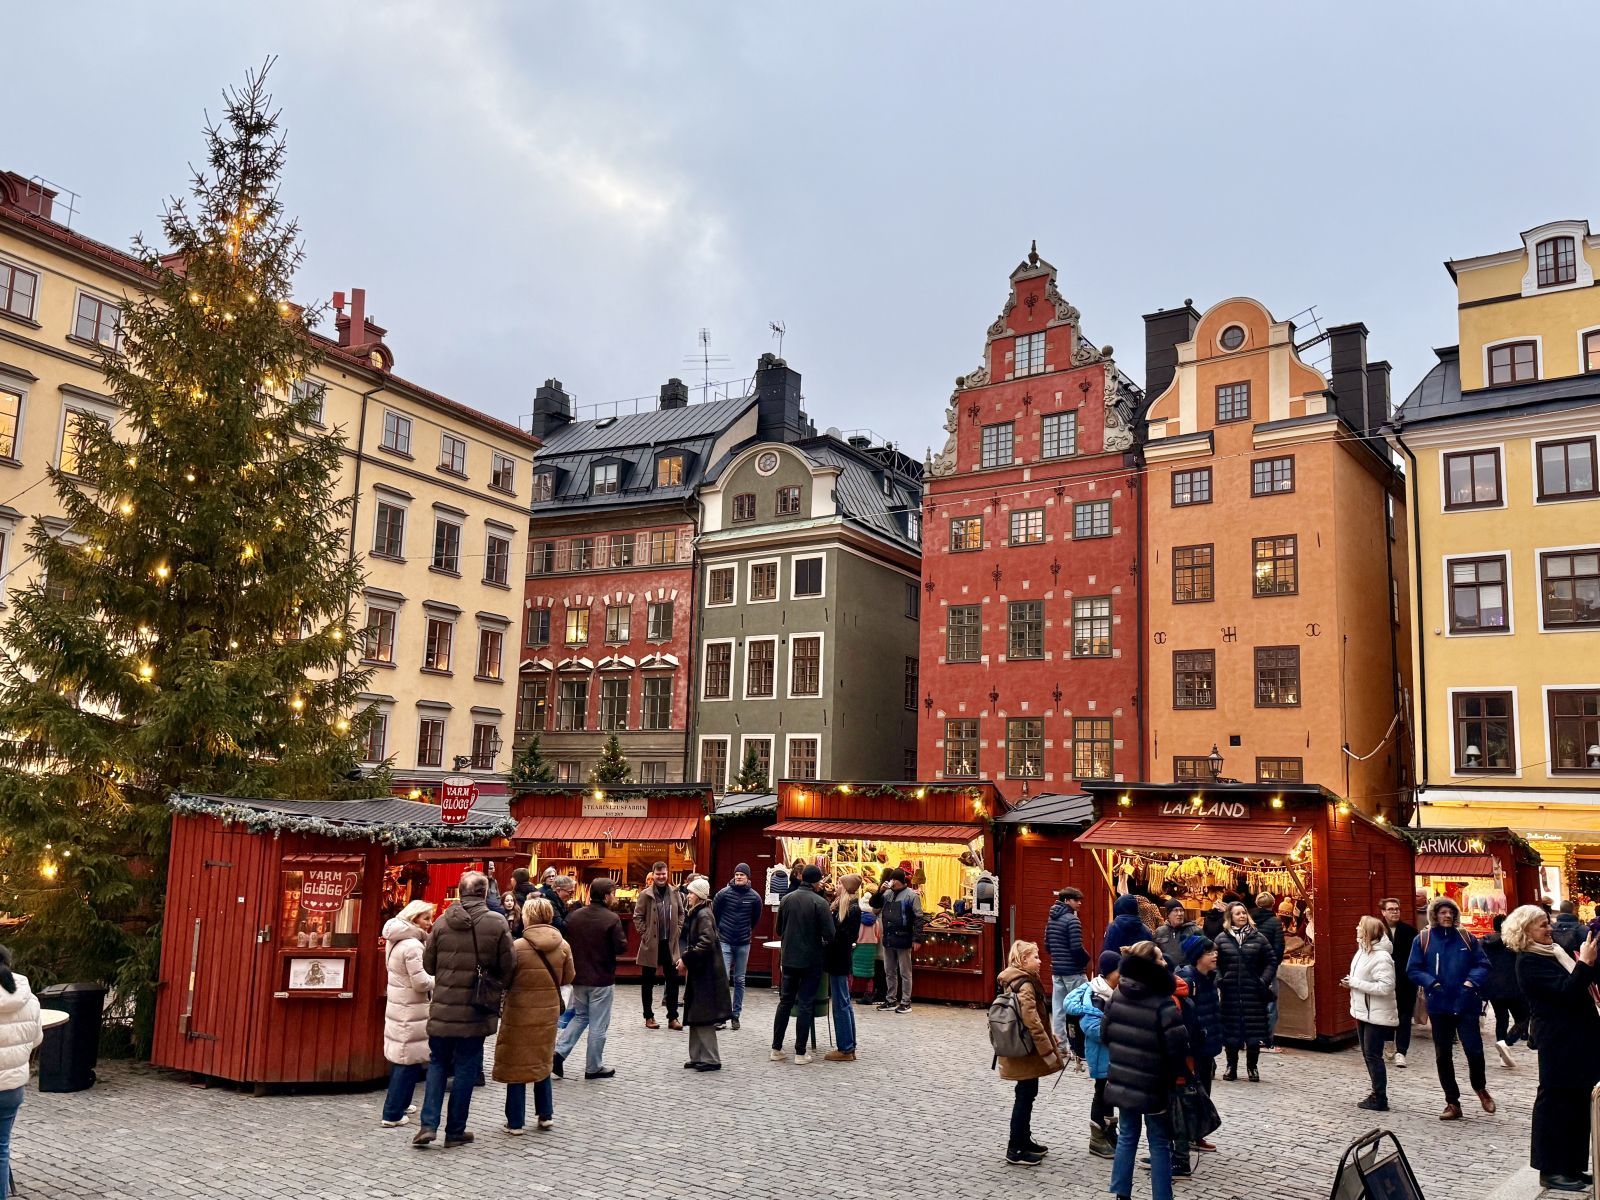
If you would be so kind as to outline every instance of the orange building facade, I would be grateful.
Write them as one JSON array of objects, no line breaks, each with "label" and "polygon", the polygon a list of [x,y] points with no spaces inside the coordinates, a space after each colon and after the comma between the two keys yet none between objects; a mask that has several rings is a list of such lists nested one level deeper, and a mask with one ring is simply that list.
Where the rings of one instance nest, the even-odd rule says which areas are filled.
[{"label": "orange building facade", "polygon": [[1227,780],[1320,784],[1368,813],[1400,820],[1409,809],[1412,752],[1404,715],[1410,684],[1408,615],[1405,603],[1406,527],[1401,476],[1377,433],[1388,415],[1388,363],[1366,361],[1366,328],[1342,325],[1312,339],[1333,349],[1329,376],[1301,361],[1292,322],[1278,321],[1255,299],[1221,301],[1202,316],[1189,307],[1147,316],[1152,401],[1146,413],[1147,514],[1144,584],[1148,637],[1145,671],[1147,778],[1154,782]]}]

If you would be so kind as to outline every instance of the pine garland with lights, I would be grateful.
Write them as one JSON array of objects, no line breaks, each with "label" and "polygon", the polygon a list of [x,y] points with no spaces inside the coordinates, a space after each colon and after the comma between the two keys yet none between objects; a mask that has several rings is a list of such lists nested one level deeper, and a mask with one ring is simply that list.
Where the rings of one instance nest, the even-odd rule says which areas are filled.
[{"label": "pine garland with lights", "polygon": [[107,390],[120,408],[114,421],[79,419],[67,470],[49,474],[65,522],[36,520],[27,547],[41,569],[36,582],[13,593],[0,670],[0,909],[24,920],[12,946],[36,984],[65,979],[106,979],[150,1017],[171,794],[176,792],[328,799],[370,793],[356,768],[361,721],[348,719],[369,676],[356,666],[359,632],[351,617],[363,576],[347,539],[353,501],[338,493],[343,437],[317,424],[319,399],[296,385],[316,363],[308,333],[317,316],[288,299],[302,248],[276,193],[286,148],[265,84],[266,67],[226,94],[224,119],[205,130],[206,163],[192,174],[189,200],[171,199],[162,219],[162,252],[137,238],[133,248],[151,276],[150,289],[125,302],[118,345],[99,352]]},{"label": "pine garland with lights", "polygon": [[244,803],[231,803],[215,798],[180,794],[169,798],[169,808],[176,814],[214,817],[227,826],[238,826],[251,833],[271,832],[275,838],[287,832],[344,840],[374,841],[395,850],[481,845],[493,838],[509,838],[517,824],[508,818],[486,823],[448,825],[437,819],[422,823],[391,822],[382,824],[337,822],[314,816],[257,808]]}]

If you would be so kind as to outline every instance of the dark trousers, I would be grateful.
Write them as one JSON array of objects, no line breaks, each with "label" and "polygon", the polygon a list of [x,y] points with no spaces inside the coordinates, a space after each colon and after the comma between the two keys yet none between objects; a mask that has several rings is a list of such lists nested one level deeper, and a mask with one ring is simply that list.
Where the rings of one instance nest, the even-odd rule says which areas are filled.
[{"label": "dark trousers", "polygon": [[1495,1017],[1495,1040],[1504,1042],[1508,1045],[1514,1045],[1525,1036],[1529,1017],[1529,1007],[1526,1000],[1520,997],[1505,999],[1496,999],[1491,1001]]},{"label": "dark trousers", "polygon": [[1031,1119],[1035,1101],[1039,1091],[1039,1079],[1016,1080],[1013,1105],[1010,1123],[1010,1138],[1007,1149],[1025,1148],[1031,1141]]},{"label": "dark trousers", "polygon": [[[1252,1042],[1245,1047],[1247,1070],[1254,1071],[1258,1069],[1261,1044]],[[1239,1046],[1226,1046],[1225,1051],[1228,1071],[1235,1074],[1238,1070]]]},{"label": "dark trousers", "polygon": [[1392,1031],[1387,1027],[1357,1021],[1358,1037],[1374,1097],[1387,1103],[1387,1072],[1384,1057],[1384,1049]]},{"label": "dark trousers", "polygon": [[1487,1091],[1485,1060],[1479,1025],[1479,1014],[1474,1010],[1465,1015],[1430,1014],[1433,1041],[1439,1080],[1448,1103],[1459,1104],[1461,1094],[1456,1075],[1453,1056],[1455,1042],[1459,1039],[1467,1060],[1470,1083],[1475,1092]]},{"label": "dark trousers", "polygon": [[1553,1087],[1540,1084],[1533,1107],[1530,1165],[1543,1174],[1577,1177],[1589,1169],[1590,1131],[1590,1092],[1589,1088]]},{"label": "dark trousers", "polygon": [[1216,1068],[1216,1059],[1212,1056],[1202,1054],[1195,1059],[1195,1072],[1196,1082],[1207,1095],[1211,1094]]},{"label": "dark trousers", "polygon": [[[1395,1031],[1395,1048],[1397,1054],[1408,1054],[1414,1020],[1417,995],[1415,987],[1403,989],[1397,987],[1396,996],[1399,1018],[1399,1023]],[[1402,974],[1405,967],[1399,968]]]},{"label": "dark trousers", "polygon": [[774,1023],[772,1050],[782,1050],[792,1011],[796,1021],[796,1055],[803,1054],[814,1038],[814,1009],[823,969],[819,964],[799,970],[783,969],[780,996]]},{"label": "dark trousers", "polygon": [[1114,1109],[1106,1100],[1106,1079],[1096,1079],[1094,1083],[1090,1112],[1091,1123],[1100,1127],[1110,1135],[1115,1135],[1116,1122]]},{"label": "dark trousers", "polygon": [[658,944],[657,950],[659,967],[643,966],[641,970],[641,990],[643,1013],[646,1020],[654,1019],[653,999],[655,980],[659,971],[665,982],[664,991],[664,1001],[669,1021],[677,1020],[679,1015],[679,998],[680,978],[667,942],[664,938]]},{"label": "dark trousers", "polygon": [[883,958],[881,954],[875,958],[872,997],[874,1003],[882,1003],[887,997],[887,983]]}]

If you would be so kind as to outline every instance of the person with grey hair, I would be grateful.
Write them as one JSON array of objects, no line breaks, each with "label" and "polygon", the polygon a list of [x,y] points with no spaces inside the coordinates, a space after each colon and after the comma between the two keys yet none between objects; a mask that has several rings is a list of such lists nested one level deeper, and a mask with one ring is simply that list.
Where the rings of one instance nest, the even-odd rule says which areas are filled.
[{"label": "person with grey hair", "polygon": [[476,987],[480,972],[509,989],[516,972],[516,959],[507,920],[488,908],[489,880],[483,872],[467,871],[460,878],[457,901],[433,925],[423,952],[423,969],[435,979],[428,1019],[429,1063],[424,1102],[413,1144],[422,1149],[436,1140],[447,1079],[452,1079],[444,1145],[448,1147],[470,1144],[475,1138],[466,1129],[473,1087],[482,1069],[484,1041],[498,1029],[499,1005],[489,1002]]},{"label": "person with grey hair", "polygon": [[702,1072],[719,1071],[721,1066],[716,1029],[730,1017],[732,1009],[731,993],[712,908],[709,881],[703,876],[697,876],[686,883],[687,911],[680,935],[678,971],[684,977],[683,1016],[689,1031],[689,1058],[684,1067]]}]

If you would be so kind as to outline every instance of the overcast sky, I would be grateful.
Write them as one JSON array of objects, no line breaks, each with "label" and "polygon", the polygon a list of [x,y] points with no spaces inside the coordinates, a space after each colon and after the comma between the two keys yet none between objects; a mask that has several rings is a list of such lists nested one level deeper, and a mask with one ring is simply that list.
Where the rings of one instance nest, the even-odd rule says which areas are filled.
[{"label": "overcast sky", "polygon": [[777,320],[818,426],[869,427],[917,455],[936,442],[953,377],[975,368],[1012,270],[1035,237],[1094,342],[1114,344],[1126,372],[1142,381],[1142,314],[1192,297],[1199,307],[1248,293],[1283,319],[1314,305],[1324,323],[1365,321],[1402,397],[1456,334],[1446,259],[1512,248],[1521,230],[1559,217],[1600,217],[1592,73],[1577,52],[1592,39],[1588,5],[1540,5],[1538,20],[1509,19],[1502,4],[958,3],[305,3],[13,5],[6,13],[8,102],[0,167],[45,177],[81,194],[75,229],[118,246],[155,227],[162,197],[183,186],[206,107],[269,53],[291,145],[284,196],[302,223],[309,258],[296,286],[302,300],[362,285],[404,376],[509,420],[527,413],[536,384],[555,375],[586,404],[651,394],[672,374],[698,382],[698,330],[710,328],[715,380],[749,376]]}]

